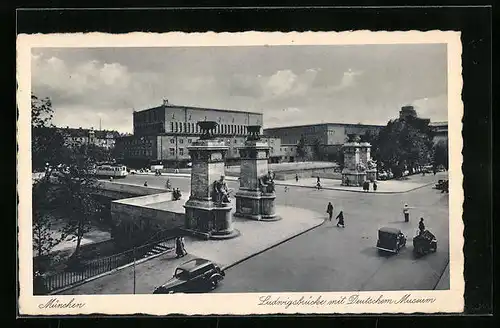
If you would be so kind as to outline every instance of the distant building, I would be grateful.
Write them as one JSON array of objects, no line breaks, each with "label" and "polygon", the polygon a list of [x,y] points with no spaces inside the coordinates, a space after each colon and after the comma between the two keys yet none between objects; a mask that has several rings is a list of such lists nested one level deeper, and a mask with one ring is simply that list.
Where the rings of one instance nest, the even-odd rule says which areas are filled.
[{"label": "distant building", "polygon": [[91,144],[108,149],[114,148],[116,140],[121,136],[117,131],[104,130],[100,130],[77,128],[62,128],[56,127],[58,128],[43,128],[46,129],[55,129],[59,131],[64,138],[66,146],[74,146],[78,144]]},{"label": "distant building", "polygon": [[[188,147],[193,142],[199,138],[201,132],[197,124],[198,121],[214,121],[219,124],[215,132],[217,137],[224,140],[229,147],[226,159],[228,165],[237,164],[239,160],[238,148],[242,147],[247,136],[247,125],[263,125],[263,115],[259,113],[172,105],[165,101],[162,106],[134,112],[133,119],[134,135],[120,138],[117,144],[117,148],[121,154],[121,161],[130,166],[139,167],[147,166],[153,161],[163,161],[164,165],[172,167],[183,166],[190,162]],[[281,145],[280,140],[275,138],[267,138],[270,148],[270,156],[272,162],[280,161],[282,155],[279,150]]]},{"label": "distant building", "polygon": [[264,129],[264,135],[271,136],[281,139],[281,149],[284,161],[293,162],[297,160],[297,145],[302,138],[304,138],[305,144],[309,149],[317,142],[324,150],[328,154],[333,154],[338,152],[347,139],[350,134],[364,135],[366,133],[375,135],[385,126],[379,125],[351,124],[337,123],[322,123],[318,124],[281,127]]},{"label": "distant building", "polygon": [[439,142],[439,141],[443,141],[447,142],[448,140],[448,123],[446,122],[430,122],[429,126],[433,129],[434,133],[434,137],[433,140],[435,144]]}]

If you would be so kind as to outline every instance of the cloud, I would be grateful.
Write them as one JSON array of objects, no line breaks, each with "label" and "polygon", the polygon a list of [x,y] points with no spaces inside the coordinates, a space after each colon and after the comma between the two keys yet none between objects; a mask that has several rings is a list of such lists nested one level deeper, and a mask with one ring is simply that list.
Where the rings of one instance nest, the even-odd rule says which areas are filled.
[{"label": "cloud", "polygon": [[330,89],[334,91],[338,91],[355,86],[357,81],[356,77],[361,75],[364,73],[360,71],[353,71],[352,69],[348,69],[348,70],[344,72],[341,79],[339,84],[332,86]]},{"label": "cloud", "polygon": [[423,98],[415,100],[411,103],[415,108],[417,112],[418,116],[425,118],[429,118],[433,121],[448,121],[448,106],[447,95],[443,94],[438,96],[429,98]]}]

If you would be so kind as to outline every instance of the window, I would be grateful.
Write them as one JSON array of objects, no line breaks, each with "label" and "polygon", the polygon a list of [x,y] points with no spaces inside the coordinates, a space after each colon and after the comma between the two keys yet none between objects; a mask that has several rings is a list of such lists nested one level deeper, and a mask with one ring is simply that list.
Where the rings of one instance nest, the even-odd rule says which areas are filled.
[{"label": "window", "polygon": [[192,139],[187,139],[188,143],[191,144],[192,143]]},{"label": "window", "polygon": [[175,122],[175,132],[178,132],[178,122]]},{"label": "window", "polygon": [[171,144],[175,143],[175,140],[174,139],[170,139],[170,143],[173,143]]},{"label": "window", "polygon": [[184,140],[183,139],[179,139],[179,143],[182,144],[183,144]]},{"label": "window", "polygon": [[179,155],[182,155],[180,156],[184,155],[184,148],[179,148]]},{"label": "window", "polygon": [[183,124],[184,128],[184,132],[187,132],[187,126],[186,125],[188,124],[184,123]]},{"label": "window", "polygon": [[179,123],[179,132],[180,132],[184,131],[182,129],[182,123]]},{"label": "window", "polygon": [[171,156],[174,156],[175,154],[175,149],[173,148],[169,148],[169,152]]}]

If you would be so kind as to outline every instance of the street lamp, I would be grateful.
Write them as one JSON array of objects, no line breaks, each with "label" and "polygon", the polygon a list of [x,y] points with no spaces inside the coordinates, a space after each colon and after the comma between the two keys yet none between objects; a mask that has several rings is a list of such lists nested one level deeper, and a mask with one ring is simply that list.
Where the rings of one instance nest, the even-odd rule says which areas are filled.
[{"label": "street lamp", "polygon": [[136,247],[134,242],[133,251],[133,294],[136,294]]}]

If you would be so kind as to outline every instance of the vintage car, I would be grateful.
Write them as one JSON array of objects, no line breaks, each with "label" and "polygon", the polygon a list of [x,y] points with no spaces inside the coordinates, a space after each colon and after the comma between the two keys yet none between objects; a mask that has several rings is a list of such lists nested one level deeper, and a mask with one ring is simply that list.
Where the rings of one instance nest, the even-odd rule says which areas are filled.
[{"label": "vintage car", "polygon": [[441,178],[435,186],[436,189],[439,190],[447,192],[449,191],[449,184],[448,180],[441,180]]},{"label": "vintage car", "polygon": [[419,231],[413,239],[413,250],[416,255],[422,256],[427,254],[431,252],[436,252],[437,248],[437,239],[429,230],[425,230],[422,232]]},{"label": "vintage car", "polygon": [[208,260],[199,258],[197,258],[184,263],[175,269],[174,276],[164,284],[158,287],[154,290],[153,294],[167,294],[178,293],[201,292],[215,289],[220,281],[224,278],[225,272],[215,264]]},{"label": "vintage car", "polygon": [[406,243],[406,238],[400,229],[388,227],[381,227],[378,232],[378,239],[376,248],[381,252],[399,253],[401,248],[405,247]]}]

